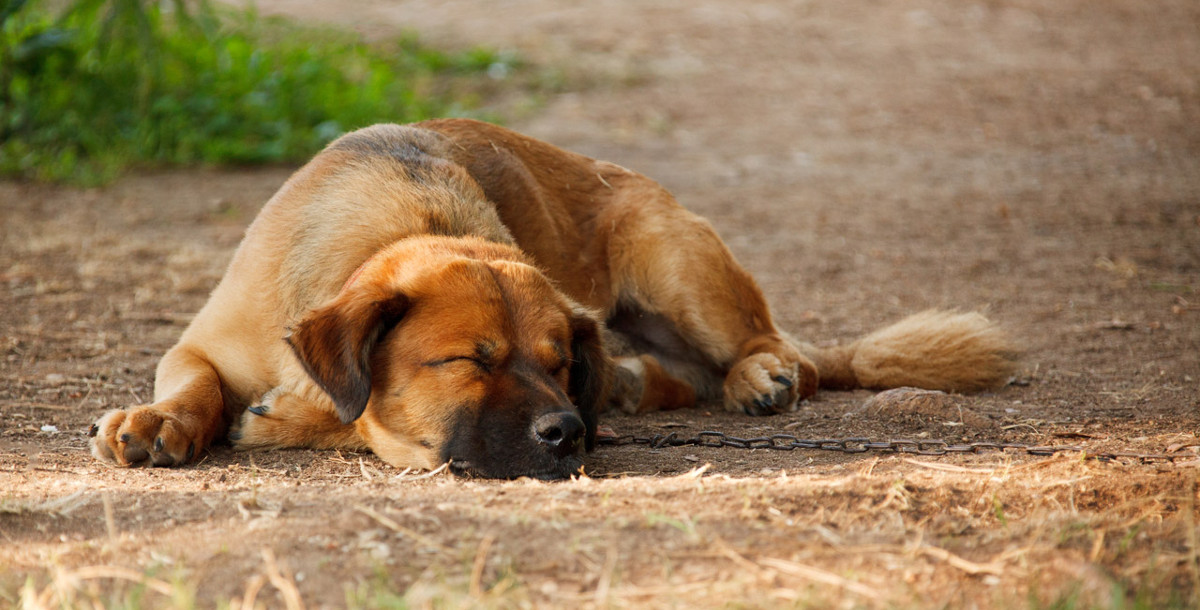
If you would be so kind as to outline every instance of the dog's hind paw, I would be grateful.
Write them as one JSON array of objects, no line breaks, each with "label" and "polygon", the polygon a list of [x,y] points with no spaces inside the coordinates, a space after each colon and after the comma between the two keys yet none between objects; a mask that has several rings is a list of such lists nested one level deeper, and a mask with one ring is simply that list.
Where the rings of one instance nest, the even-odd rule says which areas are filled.
[{"label": "dog's hind paw", "polygon": [[745,413],[751,415],[767,415],[795,411],[800,400],[815,393],[817,385],[817,369],[813,364],[802,357],[792,362],[786,362],[774,353],[760,351],[737,362],[727,375],[724,384],[724,406],[727,411]]},{"label": "dog's hind paw", "polygon": [[278,435],[275,429],[281,422],[272,417],[272,411],[275,404],[284,394],[282,387],[276,387],[262,396],[254,406],[249,406],[234,423],[228,435],[229,439],[236,448],[243,448],[270,446],[278,444],[270,440]]},{"label": "dog's hind paw", "polygon": [[326,397],[316,400],[307,399],[302,395],[288,392],[281,388],[275,388],[261,397],[254,406],[248,407],[234,423],[228,437],[235,448],[241,450],[296,447],[361,449],[365,447],[353,424],[343,424],[338,418],[335,410]]}]

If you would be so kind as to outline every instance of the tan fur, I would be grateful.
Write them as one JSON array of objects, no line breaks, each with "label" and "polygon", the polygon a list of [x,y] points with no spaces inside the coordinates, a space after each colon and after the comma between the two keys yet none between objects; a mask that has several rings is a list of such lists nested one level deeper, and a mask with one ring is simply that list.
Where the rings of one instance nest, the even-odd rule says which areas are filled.
[{"label": "tan fur", "polygon": [[966,392],[982,390],[1000,385],[1010,376],[1014,368],[1016,351],[1009,338],[981,314],[929,310],[911,316],[856,341],[842,352],[860,388],[882,389],[910,386],[936,390]]},{"label": "tan fur", "polygon": [[[792,340],[775,328],[763,295],[705,220],[685,210],[663,187],[636,172],[581,156],[492,125],[466,120],[438,120],[410,126],[380,125],[341,137],[291,178],[261,211],[209,301],[159,365],[153,404],[108,412],[94,427],[93,454],[126,465],[175,465],[191,461],[216,439],[229,435],[239,447],[369,448],[396,466],[431,467],[449,458],[477,476],[567,476],[578,464],[578,444],[594,436],[596,410],[610,404],[640,412],[720,399],[728,410],[757,414],[790,410],[821,387],[918,385],[942,389],[974,390],[1001,382],[1010,368],[1011,347],[980,315],[924,312],[843,348],[819,349]],[[626,363],[613,383],[611,354]]]}]

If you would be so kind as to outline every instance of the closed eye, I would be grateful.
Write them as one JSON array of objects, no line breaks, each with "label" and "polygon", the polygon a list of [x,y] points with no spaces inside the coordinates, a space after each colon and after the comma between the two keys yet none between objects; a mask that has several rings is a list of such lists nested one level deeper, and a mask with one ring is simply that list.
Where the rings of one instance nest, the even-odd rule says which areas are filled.
[{"label": "closed eye", "polygon": [[468,354],[463,352],[471,352],[470,348],[459,348],[459,354],[428,361],[422,364],[427,367],[438,367],[455,362],[467,361],[472,363],[484,372],[490,372],[497,361],[497,347],[495,341],[481,340],[474,343],[474,351]]},{"label": "closed eye", "polygon": [[453,356],[429,361],[423,363],[423,366],[430,367],[438,367],[455,362],[464,361],[468,361],[473,363],[482,368],[487,369],[491,366],[486,362],[475,357],[467,356]]}]

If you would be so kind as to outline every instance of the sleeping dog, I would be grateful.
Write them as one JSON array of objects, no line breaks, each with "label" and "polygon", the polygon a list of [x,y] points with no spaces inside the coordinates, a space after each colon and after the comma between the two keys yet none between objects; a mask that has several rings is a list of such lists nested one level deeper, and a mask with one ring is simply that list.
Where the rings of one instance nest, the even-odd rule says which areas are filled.
[{"label": "sleeping dog", "polygon": [[492,125],[470,120],[436,120],[407,126],[379,125],[342,136],[292,176],[259,213],[210,299],[158,366],[153,404],[109,411],[91,429],[93,455],[121,465],[177,466],[191,462],[218,438],[243,448],[302,447],[372,451],[396,467],[433,468],[448,461],[455,472],[477,476],[563,478],[580,471],[582,451],[593,448],[599,411],[612,407],[633,413],[719,401],[730,411],[759,415],[790,411],[820,388],[882,388],[910,386],[966,392],[1003,383],[1014,365],[1009,339],[979,314],[920,313],[848,345],[821,349],[777,330],[761,291],[705,220],[683,209],[665,189],[647,177]]}]

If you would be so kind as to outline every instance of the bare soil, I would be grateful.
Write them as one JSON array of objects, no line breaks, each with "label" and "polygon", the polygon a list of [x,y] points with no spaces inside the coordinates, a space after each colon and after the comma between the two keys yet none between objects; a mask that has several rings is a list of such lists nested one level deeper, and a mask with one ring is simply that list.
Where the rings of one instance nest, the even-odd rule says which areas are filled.
[{"label": "bare soil", "polygon": [[[494,106],[516,129],[653,176],[711,221],[768,294],[779,325],[811,341],[842,342],[925,307],[983,310],[1027,347],[1014,383],[993,393],[872,402],[871,392],[824,392],[793,414],[754,419],[707,408],[604,421],[619,434],[698,433],[933,439],[1083,446],[1092,451],[1195,451],[1200,422],[1200,7],[1193,0],[745,1],[362,0],[352,4],[294,0],[259,0],[260,9],[387,35],[406,27],[448,48],[484,44],[517,50],[556,88],[538,97],[510,94]],[[144,172],[95,190],[0,182],[0,605],[112,604],[288,607],[392,606],[679,607],[1127,607],[1191,607],[1200,602],[1197,459],[1152,464],[997,452],[956,457],[696,448],[602,447],[587,458],[588,477],[570,482],[479,481],[397,472],[371,455],[304,451],[240,453],[218,446],[193,468],[122,470],[96,462],[86,453],[86,428],[103,411],[149,398],[155,366],[220,276],[245,227],[292,168]]]}]

